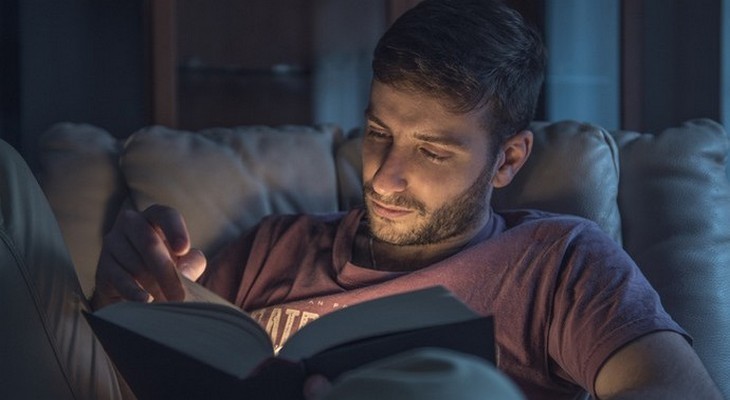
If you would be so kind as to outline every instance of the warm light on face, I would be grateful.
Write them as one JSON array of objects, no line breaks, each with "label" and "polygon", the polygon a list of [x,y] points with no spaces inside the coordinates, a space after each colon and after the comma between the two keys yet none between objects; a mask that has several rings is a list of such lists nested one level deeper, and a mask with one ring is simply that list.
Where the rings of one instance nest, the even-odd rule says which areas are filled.
[{"label": "warm light on face", "polygon": [[489,211],[489,198],[495,162],[488,154],[488,136],[483,127],[483,110],[462,114],[455,114],[446,109],[439,100],[410,92],[402,91],[375,81],[372,88],[370,105],[367,112],[368,125],[363,143],[363,192],[372,234],[377,240],[399,245],[421,245],[439,243],[463,234],[482,225]]},{"label": "warm light on face", "polygon": [[[389,198],[384,198],[376,193],[372,188],[372,184],[364,183],[363,190],[369,219],[371,234],[379,240],[398,245],[421,245],[438,243],[456,236],[467,230],[479,226],[488,212],[488,194],[490,189],[489,182],[493,173],[491,168],[486,168],[472,186],[459,196],[452,202],[443,205],[432,211],[427,210],[423,203],[414,198],[402,194]],[[415,221],[404,227],[394,220],[382,217],[373,211],[373,201],[383,205],[412,206],[415,212],[413,216]]]}]

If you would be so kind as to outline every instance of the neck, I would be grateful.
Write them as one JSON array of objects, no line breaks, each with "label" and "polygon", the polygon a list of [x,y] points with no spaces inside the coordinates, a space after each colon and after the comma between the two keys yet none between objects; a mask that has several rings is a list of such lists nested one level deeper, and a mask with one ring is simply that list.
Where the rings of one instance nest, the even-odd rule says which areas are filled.
[{"label": "neck", "polygon": [[358,265],[380,270],[397,271],[411,271],[423,268],[445,259],[459,252],[469,245],[472,240],[480,233],[489,219],[489,214],[484,219],[472,229],[465,231],[461,234],[436,243],[419,245],[399,245],[381,241],[372,237],[366,223],[361,226],[356,235],[353,254],[353,262]]}]

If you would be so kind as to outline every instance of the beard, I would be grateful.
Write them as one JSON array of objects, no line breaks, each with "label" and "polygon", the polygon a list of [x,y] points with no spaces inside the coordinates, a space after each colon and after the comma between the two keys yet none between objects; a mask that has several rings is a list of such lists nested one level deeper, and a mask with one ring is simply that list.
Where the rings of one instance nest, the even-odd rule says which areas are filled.
[{"label": "beard", "polygon": [[[488,201],[491,188],[490,183],[493,173],[493,168],[489,162],[471,186],[453,200],[447,202],[437,209],[429,211],[423,202],[407,194],[398,194],[387,196],[382,196],[375,192],[371,182],[364,182],[363,191],[369,222],[370,234],[377,240],[396,245],[404,246],[411,245],[425,245],[439,243],[459,235],[465,231],[476,227],[483,222],[484,218],[489,211]],[[385,220],[376,216],[370,208],[368,199],[375,200],[383,204],[407,208],[415,210],[419,220],[405,230],[398,230],[391,221]]]}]

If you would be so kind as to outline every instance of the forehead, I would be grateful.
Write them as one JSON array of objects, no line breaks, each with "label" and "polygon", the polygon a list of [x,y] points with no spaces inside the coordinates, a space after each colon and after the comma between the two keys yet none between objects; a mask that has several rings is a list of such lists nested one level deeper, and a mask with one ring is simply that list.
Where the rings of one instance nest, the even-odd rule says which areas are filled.
[{"label": "forehead", "polygon": [[449,104],[444,99],[413,91],[400,89],[374,80],[371,87],[370,100],[366,113],[368,123],[377,125],[394,133],[440,135],[462,140],[468,144],[478,145],[488,140],[490,135],[486,128],[488,115],[486,108],[482,108],[463,113],[455,113],[449,109]]}]

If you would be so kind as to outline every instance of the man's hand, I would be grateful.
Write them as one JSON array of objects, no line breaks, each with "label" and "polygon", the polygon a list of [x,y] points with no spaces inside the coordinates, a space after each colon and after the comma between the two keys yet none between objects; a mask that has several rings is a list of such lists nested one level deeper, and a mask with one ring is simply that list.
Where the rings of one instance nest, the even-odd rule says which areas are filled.
[{"label": "man's hand", "polygon": [[206,268],[206,258],[199,250],[191,249],[188,231],[183,217],[174,209],[154,204],[141,213],[133,210],[123,210],[118,216],[112,228],[104,237],[96,274],[96,284],[91,306],[96,309],[120,300],[143,301],[178,301],[184,298],[184,291],[179,273],[191,280],[196,280]]}]

